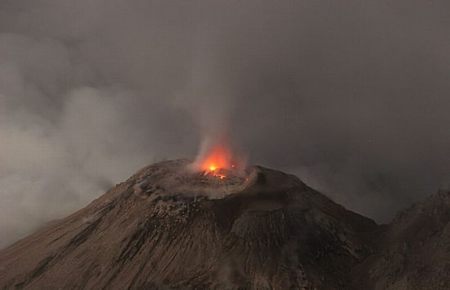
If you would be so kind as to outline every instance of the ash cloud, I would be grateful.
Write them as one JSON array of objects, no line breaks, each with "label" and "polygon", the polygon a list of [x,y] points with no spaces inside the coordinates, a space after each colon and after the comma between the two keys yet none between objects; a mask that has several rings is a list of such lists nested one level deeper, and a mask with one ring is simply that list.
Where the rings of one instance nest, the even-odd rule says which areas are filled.
[{"label": "ash cloud", "polygon": [[398,210],[449,183],[450,113],[449,51],[450,47],[450,7],[447,1],[379,1],[372,3],[361,1],[206,1],[32,0],[5,0],[0,5],[0,246],[4,246],[52,219],[61,217],[82,206],[144,165],[160,159],[194,156],[203,136],[227,130],[238,144],[249,153],[250,162],[274,167],[294,173],[348,208],[385,222]]}]

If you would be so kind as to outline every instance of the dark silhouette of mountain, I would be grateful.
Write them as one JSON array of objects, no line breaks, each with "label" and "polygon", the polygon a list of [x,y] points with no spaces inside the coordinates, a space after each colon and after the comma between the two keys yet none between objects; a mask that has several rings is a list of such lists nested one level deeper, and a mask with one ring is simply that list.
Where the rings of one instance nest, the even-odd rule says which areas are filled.
[{"label": "dark silhouette of mountain", "polygon": [[81,210],[40,230],[0,252],[0,288],[7,289],[388,289],[448,289],[449,281],[449,234],[449,193],[441,193],[403,213],[390,226],[379,226],[371,220],[347,210],[306,185],[295,176],[258,166],[252,167],[243,172],[224,172],[224,179],[191,171],[186,160],[162,162],[146,167],[123,183],[119,184]]},{"label": "dark silhouette of mountain", "polygon": [[369,289],[450,289],[450,191],[441,191],[422,202],[416,204],[397,215],[393,222],[385,228],[376,243],[377,247],[375,254],[367,258],[362,264],[355,268],[355,277],[363,278],[356,283]]}]

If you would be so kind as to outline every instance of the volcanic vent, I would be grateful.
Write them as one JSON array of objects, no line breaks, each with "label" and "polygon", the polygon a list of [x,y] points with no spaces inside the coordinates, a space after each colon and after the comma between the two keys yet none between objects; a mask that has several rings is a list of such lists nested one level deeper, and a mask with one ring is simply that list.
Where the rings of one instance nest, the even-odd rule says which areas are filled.
[{"label": "volcanic vent", "polygon": [[164,161],[147,167],[112,189],[83,209],[66,218],[56,222],[0,252],[0,288],[49,289],[302,289],[347,289],[351,286],[348,274],[352,266],[366,256],[370,250],[361,233],[377,227],[372,221],[346,210],[307,186],[294,176],[257,166],[239,170],[231,167],[223,172],[225,178],[209,172],[194,170],[187,160]]}]

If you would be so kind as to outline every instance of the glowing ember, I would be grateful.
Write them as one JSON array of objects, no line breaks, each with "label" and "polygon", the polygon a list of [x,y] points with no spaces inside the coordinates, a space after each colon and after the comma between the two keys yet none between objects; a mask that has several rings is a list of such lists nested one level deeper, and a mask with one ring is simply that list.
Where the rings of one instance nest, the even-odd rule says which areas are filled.
[{"label": "glowing ember", "polygon": [[216,144],[213,146],[204,147],[201,153],[196,160],[195,165],[196,169],[202,171],[206,175],[217,177],[219,179],[225,179],[230,170],[233,170],[237,167],[234,163],[234,157],[230,148],[223,144]]}]

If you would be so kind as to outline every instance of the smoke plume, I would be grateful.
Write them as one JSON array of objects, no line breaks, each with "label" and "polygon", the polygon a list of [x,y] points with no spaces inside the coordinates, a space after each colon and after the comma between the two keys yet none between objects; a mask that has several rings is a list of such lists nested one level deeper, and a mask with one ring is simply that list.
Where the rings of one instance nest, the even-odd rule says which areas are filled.
[{"label": "smoke plume", "polygon": [[382,222],[388,221],[396,211],[448,184],[450,163],[450,97],[449,69],[450,65],[450,6],[448,1],[281,1],[224,1],[5,0],[0,3],[0,245],[4,246],[52,219],[61,217],[79,208],[144,165],[166,158],[194,157],[203,138],[227,131],[233,141],[246,150],[250,158],[249,162],[273,167],[293,173],[346,207]]}]

